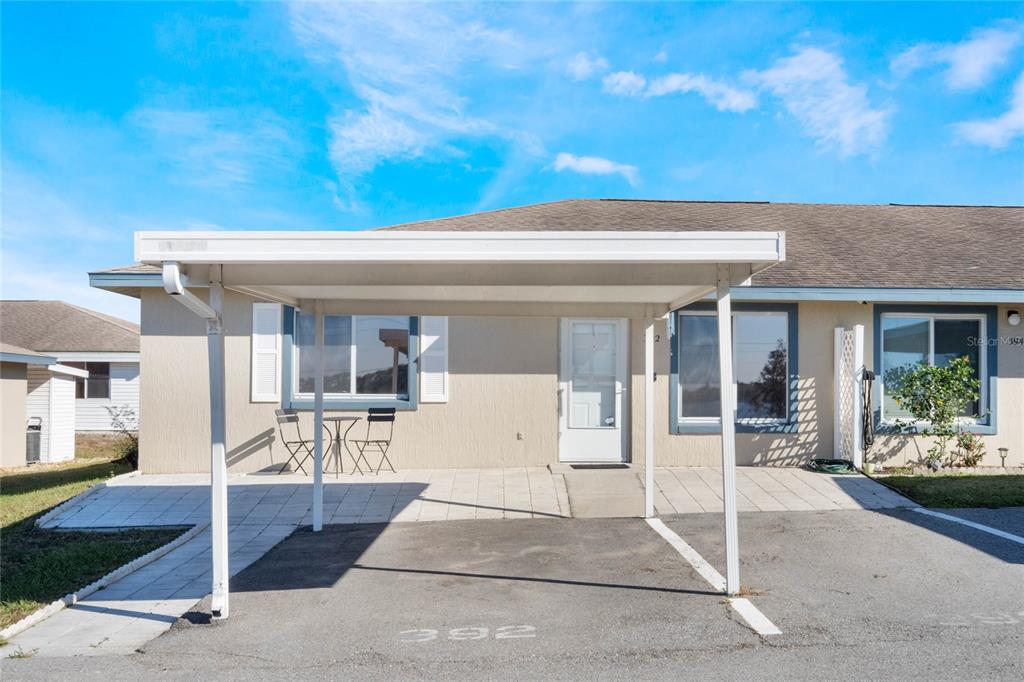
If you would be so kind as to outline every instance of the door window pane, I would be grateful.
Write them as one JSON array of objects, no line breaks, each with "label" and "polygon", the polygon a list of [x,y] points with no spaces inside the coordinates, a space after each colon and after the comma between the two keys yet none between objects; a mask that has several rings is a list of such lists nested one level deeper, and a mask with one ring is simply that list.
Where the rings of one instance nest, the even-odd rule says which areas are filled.
[{"label": "door window pane", "polygon": [[570,427],[583,428],[616,427],[616,325],[609,323],[592,323],[572,322],[571,343],[572,375],[570,379]]},{"label": "door window pane", "polygon": [[884,394],[882,408],[884,417],[911,417],[910,413],[900,408],[890,394],[890,389],[899,386],[901,375],[919,365],[928,364],[930,352],[930,322],[928,318],[892,317],[882,317],[882,361]]},{"label": "door window pane", "polygon": [[720,383],[719,378],[717,317],[709,315],[680,315],[680,355],[679,372],[681,416],[685,418],[716,418],[720,416]]},{"label": "door window pane", "polygon": [[404,316],[356,316],[355,321],[356,393],[370,395],[403,395],[408,393],[409,318]]},{"label": "door window pane", "polygon": [[786,314],[749,314],[737,313],[734,317],[734,370],[737,387],[737,418],[783,420],[787,418],[788,393],[788,323]]}]

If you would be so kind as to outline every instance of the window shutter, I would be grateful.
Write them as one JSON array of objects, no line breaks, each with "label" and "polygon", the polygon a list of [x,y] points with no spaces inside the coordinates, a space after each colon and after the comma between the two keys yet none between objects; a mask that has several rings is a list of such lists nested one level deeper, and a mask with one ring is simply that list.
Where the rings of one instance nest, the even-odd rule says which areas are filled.
[{"label": "window shutter", "polygon": [[275,303],[258,303],[253,303],[252,316],[251,383],[251,402],[280,402],[281,374],[282,318],[282,306]]},{"label": "window shutter", "polygon": [[427,403],[448,403],[448,317],[421,317],[420,334],[421,349],[420,354],[420,401]]}]

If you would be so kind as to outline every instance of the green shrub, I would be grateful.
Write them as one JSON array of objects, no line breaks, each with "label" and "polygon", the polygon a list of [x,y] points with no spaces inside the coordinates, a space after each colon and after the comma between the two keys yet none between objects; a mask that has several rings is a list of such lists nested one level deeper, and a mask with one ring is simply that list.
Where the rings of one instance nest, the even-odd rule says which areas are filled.
[{"label": "green shrub", "polygon": [[[960,460],[979,461],[984,454],[984,446],[970,434],[963,431],[961,417],[979,417],[968,413],[968,407],[980,399],[980,382],[968,356],[952,359],[946,366],[920,365],[896,368],[886,373],[885,380],[887,390],[899,406],[912,414],[913,421],[897,420],[897,425],[903,428],[921,425],[918,432],[936,438],[936,442],[928,451],[928,462],[936,469],[944,460],[950,464],[961,464]],[[956,441],[959,457],[951,456],[948,452],[950,441]]]}]

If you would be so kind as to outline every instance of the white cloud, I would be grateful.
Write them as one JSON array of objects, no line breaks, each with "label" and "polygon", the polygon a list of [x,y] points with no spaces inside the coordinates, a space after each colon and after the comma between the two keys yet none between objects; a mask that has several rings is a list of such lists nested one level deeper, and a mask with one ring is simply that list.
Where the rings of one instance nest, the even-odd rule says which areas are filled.
[{"label": "white cloud", "polygon": [[630,185],[636,185],[638,181],[638,170],[636,166],[618,163],[605,158],[590,156],[578,156],[564,151],[555,156],[554,167],[556,171],[570,170],[577,173],[589,175],[620,175],[628,181]]},{"label": "white cloud", "polygon": [[146,107],[133,111],[128,120],[151,136],[151,148],[176,168],[175,177],[180,183],[214,189],[253,185],[266,171],[279,171],[292,167],[296,156],[296,146],[278,116],[264,111],[254,112],[229,109],[210,110]]},{"label": "white cloud", "polygon": [[758,103],[756,94],[749,90],[736,88],[709,78],[701,74],[672,73],[652,81],[644,94],[652,97],[663,96],[668,94],[696,92],[720,111],[744,112],[756,107]]},{"label": "white cloud", "polygon": [[576,81],[583,81],[599,73],[606,71],[609,67],[607,60],[600,56],[590,57],[586,52],[579,52],[567,63],[567,71]]},{"label": "white cloud", "polygon": [[668,53],[666,49],[663,48],[655,54],[653,60],[659,63],[666,63],[668,60]]},{"label": "white cloud", "polygon": [[891,61],[890,68],[894,75],[903,78],[922,68],[940,64],[946,66],[945,77],[947,88],[956,91],[974,90],[988,83],[999,69],[1008,63],[1010,55],[1021,43],[1024,31],[1016,25],[975,29],[966,40],[955,43],[920,43],[909,48],[898,55]]},{"label": "white cloud", "polygon": [[1006,112],[995,118],[962,122],[956,125],[955,129],[961,138],[969,142],[994,148],[1002,148],[1007,146],[1011,141],[1020,136],[1024,135],[1024,72],[1022,72],[1015,82],[1009,108]]},{"label": "white cloud", "polygon": [[461,155],[456,143],[464,138],[495,137],[521,143],[524,133],[495,123],[485,116],[471,113],[475,103],[461,93],[474,78],[485,78],[489,84],[497,74],[518,72],[524,65],[551,53],[546,41],[528,41],[514,31],[492,27],[484,15],[488,8],[476,5],[371,3],[326,4],[299,2],[291,5],[291,29],[312,59],[335,70],[339,65],[361,104],[329,115],[327,123],[330,140],[330,155],[338,181],[339,206],[358,207],[356,181],[385,161]]},{"label": "white cloud", "polygon": [[851,83],[841,60],[837,55],[819,48],[807,47],[788,57],[779,59],[767,70],[746,72],[745,77],[779,98],[785,107],[803,127],[805,132],[825,148],[835,148],[843,157],[869,152],[881,146],[888,134],[889,111],[871,105],[864,85]]},{"label": "white cloud", "polygon": [[605,76],[602,81],[602,88],[604,92],[616,95],[633,96],[641,94],[646,83],[645,77],[632,71],[620,71]]}]

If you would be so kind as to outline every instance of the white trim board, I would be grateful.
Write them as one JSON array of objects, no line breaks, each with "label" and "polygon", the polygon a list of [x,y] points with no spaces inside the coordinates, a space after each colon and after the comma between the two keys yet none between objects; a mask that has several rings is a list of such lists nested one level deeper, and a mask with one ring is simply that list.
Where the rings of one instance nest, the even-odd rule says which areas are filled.
[{"label": "white trim board", "polygon": [[88,378],[89,372],[86,370],[59,364],[52,364],[47,366],[48,370],[55,373],[68,375],[81,378]]},{"label": "white trim board", "polygon": [[88,361],[101,362],[112,362],[139,363],[141,354],[138,352],[54,352],[53,355],[56,356],[59,362],[73,361],[78,362]]},{"label": "white trim board", "polygon": [[377,262],[382,263],[509,263],[513,262],[588,263],[631,263],[635,262],[668,263],[775,263],[785,259],[785,232],[618,232],[612,231],[490,232],[340,231],[298,232],[278,231],[252,232],[147,232],[135,232],[135,261],[156,264],[169,261],[200,264]]}]

